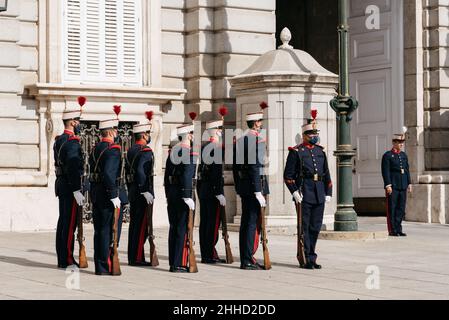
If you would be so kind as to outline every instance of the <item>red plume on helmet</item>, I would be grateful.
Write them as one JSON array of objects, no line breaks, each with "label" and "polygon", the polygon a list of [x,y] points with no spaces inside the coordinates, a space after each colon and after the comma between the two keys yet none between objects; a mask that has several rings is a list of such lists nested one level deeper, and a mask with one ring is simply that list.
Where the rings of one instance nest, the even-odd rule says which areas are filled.
[{"label": "red plume on helmet", "polygon": [[189,116],[193,122],[196,118],[197,116],[197,113],[194,112],[191,112],[190,111]]},{"label": "red plume on helmet", "polygon": [[312,121],[313,129],[316,129],[316,125],[317,123],[316,119],[318,114],[318,111],[316,109],[312,109],[311,112],[311,116],[313,120]]},{"label": "red plume on helmet", "polygon": [[81,97],[78,97],[77,101],[81,108],[84,106],[87,100],[84,96],[79,96]]},{"label": "red plume on helmet", "polygon": [[228,113],[228,108],[224,105],[220,107],[219,112],[219,113],[222,117],[223,119]]},{"label": "red plume on helmet", "polygon": [[146,117],[151,123],[154,113],[153,111],[147,111],[148,112],[145,112]]},{"label": "red plume on helmet", "polygon": [[262,101],[259,105],[262,110],[264,110],[268,108],[269,107],[267,103],[268,102]]},{"label": "red plume on helmet", "polygon": [[120,112],[121,114],[121,105],[114,105],[113,108],[114,111],[117,116],[117,120],[119,117]]}]

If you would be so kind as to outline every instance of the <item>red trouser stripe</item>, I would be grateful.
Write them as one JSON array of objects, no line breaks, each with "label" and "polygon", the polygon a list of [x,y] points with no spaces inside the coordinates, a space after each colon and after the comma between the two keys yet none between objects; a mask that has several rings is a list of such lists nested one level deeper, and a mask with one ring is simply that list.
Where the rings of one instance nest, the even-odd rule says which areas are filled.
[{"label": "red trouser stripe", "polygon": [[72,244],[75,230],[74,230],[76,215],[77,204],[74,198],[72,204],[72,209],[71,213],[69,230],[68,231],[68,235],[67,250],[68,254],[67,261],[68,265],[72,265],[74,262],[72,256],[73,255],[72,250]]},{"label": "red trouser stripe", "polygon": [[188,252],[189,246],[187,244],[187,239],[188,241],[187,233],[185,236],[183,249],[182,262],[182,266],[187,266],[187,260],[188,256],[190,253]]},{"label": "red trouser stripe", "polygon": [[[261,223],[261,219],[260,216],[257,222],[255,233],[255,236],[253,250],[253,255],[257,252],[258,247],[259,243],[259,236]],[[257,262],[256,261],[256,260],[253,256],[253,263]]]},{"label": "red trouser stripe", "polygon": [[214,239],[213,248],[214,258],[218,258],[215,248],[215,244],[216,244],[218,240],[218,236],[220,223],[220,204],[217,205],[216,216],[216,222],[214,232]]},{"label": "red trouser stripe", "polygon": [[387,224],[387,228],[389,233],[391,233],[393,232],[392,228],[391,217],[390,207],[389,202],[391,195],[390,196],[387,192],[386,194],[386,206]]},{"label": "red trouser stripe", "polygon": [[145,234],[147,223],[147,215],[145,214],[142,221],[140,233],[137,250],[137,256],[136,260],[137,262],[141,262],[143,261],[142,252],[143,254],[143,249],[145,238]]}]

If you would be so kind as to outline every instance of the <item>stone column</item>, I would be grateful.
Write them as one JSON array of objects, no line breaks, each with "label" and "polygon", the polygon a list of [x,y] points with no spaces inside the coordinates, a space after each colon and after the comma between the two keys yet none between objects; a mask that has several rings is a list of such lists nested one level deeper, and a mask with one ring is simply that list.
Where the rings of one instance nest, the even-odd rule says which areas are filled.
[{"label": "stone column", "polygon": [[448,54],[447,45],[449,38],[447,31],[449,27],[449,12],[445,1],[411,1],[405,3],[405,21],[411,26],[404,28],[407,32],[405,39],[406,102],[405,123],[409,128],[409,132],[406,146],[410,159],[413,176],[414,192],[409,198],[407,209],[406,220],[413,221],[444,224],[449,222],[449,191],[447,187],[449,180],[449,77],[445,71],[448,64]]}]

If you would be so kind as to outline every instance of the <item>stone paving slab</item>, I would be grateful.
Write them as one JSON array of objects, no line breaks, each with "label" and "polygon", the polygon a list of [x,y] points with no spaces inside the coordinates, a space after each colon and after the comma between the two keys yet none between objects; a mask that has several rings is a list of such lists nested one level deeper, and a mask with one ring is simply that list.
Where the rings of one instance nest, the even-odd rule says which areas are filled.
[{"label": "stone paving slab", "polygon": [[[122,273],[121,277],[95,276],[92,257],[93,230],[91,226],[86,226],[85,234],[89,268],[75,273],[55,268],[56,256],[54,252],[55,231],[27,233],[0,233],[0,299],[144,299],[167,300],[239,299],[271,300],[286,299],[291,300],[330,299],[346,300],[363,299],[371,300],[382,299],[449,299],[449,230],[448,226],[405,223],[404,230],[410,235],[405,238],[390,238],[384,241],[318,240],[319,262],[325,267],[321,270],[303,270],[298,268],[296,257],[296,236],[269,234],[269,246],[273,269],[269,271],[248,271],[239,269],[238,248],[238,232],[229,234],[235,261],[233,265],[206,265],[199,263],[199,274],[174,274],[168,272],[167,228],[156,229],[156,243],[161,266],[154,268],[131,267],[126,264],[127,228],[123,229],[122,243],[119,249]],[[385,230],[385,218],[360,218],[360,231]],[[379,289],[370,289],[366,287],[368,277],[373,276],[372,269],[379,272]],[[218,253],[224,254],[223,241],[218,241]],[[261,246],[256,256],[262,261],[262,251]],[[79,287],[72,285],[77,282],[69,282],[75,278],[79,279]],[[198,259],[199,248],[197,240],[196,250]],[[197,229],[194,237],[198,239]]]}]

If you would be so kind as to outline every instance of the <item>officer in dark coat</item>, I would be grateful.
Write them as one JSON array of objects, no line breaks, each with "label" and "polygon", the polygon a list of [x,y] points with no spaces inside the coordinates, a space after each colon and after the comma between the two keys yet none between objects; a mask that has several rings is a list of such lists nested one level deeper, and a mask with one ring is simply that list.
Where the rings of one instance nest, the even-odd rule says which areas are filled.
[{"label": "officer in dark coat", "polygon": [[198,194],[200,201],[200,226],[199,230],[200,236],[200,243],[202,262],[207,264],[222,263],[226,261],[219,258],[215,246],[219,238],[219,228],[221,220],[221,207],[226,205],[226,199],[224,195],[223,160],[223,145],[220,138],[222,134],[223,120],[219,120],[206,123],[206,128],[210,137],[210,141],[203,145],[201,155],[202,159],[198,169]]},{"label": "officer in dark coat", "polygon": [[284,180],[296,203],[301,203],[304,238],[304,251],[307,263],[299,266],[302,268],[311,269],[321,269],[321,265],[317,264],[316,244],[322,225],[325,207],[325,203],[331,201],[332,193],[332,183],[326,155],[322,147],[318,145],[319,140],[318,133],[315,122],[302,126],[303,139],[303,143],[297,146],[290,148],[284,172]]},{"label": "officer in dark coat", "polygon": [[140,124],[133,127],[133,131],[135,139],[135,144],[128,150],[127,155],[126,174],[127,178],[128,194],[130,205],[130,221],[128,239],[128,261],[129,265],[138,266],[150,266],[150,262],[145,261],[144,249],[144,245],[148,236],[147,224],[148,225],[146,210],[148,206],[153,204],[154,199],[153,180],[153,171],[154,159],[153,152],[149,145],[151,138],[151,124]]},{"label": "officer in dark coat", "polygon": [[117,131],[119,120],[108,120],[100,122],[99,128],[101,131],[101,140],[95,147],[90,157],[91,177],[91,189],[93,208],[94,238],[94,251],[95,275],[112,275],[112,253],[114,213],[116,208],[120,208],[121,212],[118,223],[118,240],[120,236],[122,217],[122,212],[121,205],[127,201],[126,195],[120,192],[121,156],[121,147],[116,143],[118,140]]},{"label": "officer in dark coat", "polygon": [[406,236],[402,229],[402,221],[405,217],[405,213],[407,194],[407,189],[411,194],[412,188],[407,155],[401,149],[403,148],[405,140],[405,133],[403,134],[396,134],[393,138],[393,146],[392,150],[388,151],[383,155],[381,167],[385,191],[386,189],[387,205],[387,223],[388,231],[390,236]]},{"label": "officer in dark coat", "polygon": [[264,269],[262,265],[258,264],[254,256],[258,248],[259,240],[261,229],[261,207],[266,207],[266,201],[265,196],[269,194],[269,190],[267,178],[264,174],[264,161],[266,146],[266,140],[259,134],[262,127],[263,112],[248,114],[246,117],[248,129],[244,135],[235,142],[234,149],[233,176],[237,194],[241,197],[242,207],[242,214],[240,227],[239,240],[241,269],[252,270],[259,270]]},{"label": "officer in dark coat", "polygon": [[188,262],[190,253],[189,251],[187,230],[189,210],[195,210],[195,203],[193,199],[193,181],[195,177],[198,153],[192,149],[194,125],[188,125],[177,128],[177,134],[180,142],[173,147],[170,152],[167,159],[164,180],[164,184],[167,201],[167,207],[170,227],[169,230],[169,258],[170,272],[189,272]]},{"label": "officer in dark coat", "polygon": [[55,191],[56,195],[59,199],[59,216],[56,234],[56,249],[59,268],[66,268],[71,265],[78,265],[73,256],[75,236],[74,234],[77,226],[78,213],[78,207],[83,205],[84,199],[81,188],[81,178],[83,174],[83,157],[80,142],[80,138],[75,135],[80,133],[80,111],[74,111],[70,112],[64,112],[62,118],[64,123],[65,129],[63,134],[57,137],[53,147],[56,173]]}]

